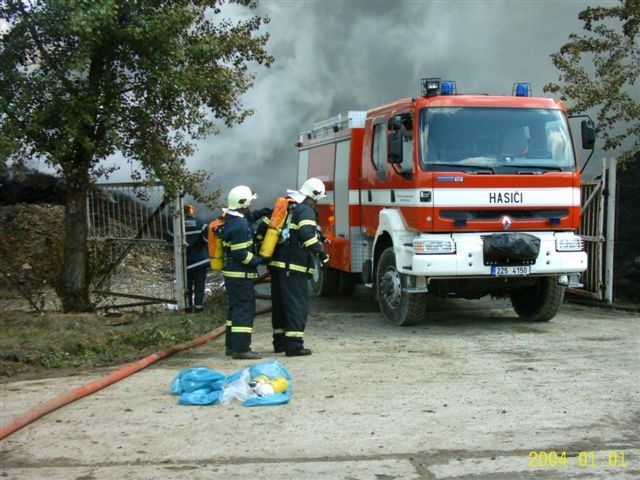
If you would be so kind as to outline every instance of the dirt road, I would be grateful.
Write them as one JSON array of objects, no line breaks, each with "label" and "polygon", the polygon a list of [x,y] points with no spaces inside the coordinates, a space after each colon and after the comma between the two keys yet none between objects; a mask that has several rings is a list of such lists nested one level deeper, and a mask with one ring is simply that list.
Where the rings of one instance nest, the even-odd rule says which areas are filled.
[{"label": "dirt road", "polygon": [[[224,358],[222,339],[171,358],[39,420],[1,442],[1,476],[10,479],[204,479],[277,478],[322,479],[640,479],[640,359],[640,319],[639,315],[565,305],[560,316],[545,324],[519,322],[507,304],[461,301],[437,304],[420,325],[404,328],[388,326],[372,300],[360,290],[355,298],[315,301],[305,341],[314,351],[313,357],[297,358],[276,357],[288,367],[294,379],[294,392],[290,405],[247,409],[236,403],[228,406],[184,407],[168,394],[169,383],[181,369],[203,365],[227,374],[250,364]],[[92,375],[2,384],[2,424],[30,407],[107,372]],[[270,346],[270,319],[262,317],[257,322],[253,349],[268,353]]]}]

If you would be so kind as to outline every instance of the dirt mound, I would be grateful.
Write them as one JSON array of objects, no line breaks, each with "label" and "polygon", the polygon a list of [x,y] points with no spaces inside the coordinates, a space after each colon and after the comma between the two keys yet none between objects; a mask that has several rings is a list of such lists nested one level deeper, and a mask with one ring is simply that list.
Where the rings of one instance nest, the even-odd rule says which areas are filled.
[{"label": "dirt mound", "polygon": [[60,205],[29,203],[20,203],[12,205],[0,205],[0,229],[3,233],[0,237],[0,269],[20,281],[34,281],[39,284],[52,285],[59,271],[62,260],[64,240],[64,207]]}]

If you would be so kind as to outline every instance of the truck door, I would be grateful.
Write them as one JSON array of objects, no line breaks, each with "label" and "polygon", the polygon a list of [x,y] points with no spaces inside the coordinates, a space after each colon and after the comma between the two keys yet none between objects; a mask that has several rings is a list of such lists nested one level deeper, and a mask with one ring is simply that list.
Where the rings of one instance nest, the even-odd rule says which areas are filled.
[{"label": "truck door", "polygon": [[349,239],[349,168],[350,150],[350,140],[345,140],[336,144],[336,152],[334,182],[334,193],[335,237]]},{"label": "truck door", "polygon": [[384,115],[371,119],[367,119],[362,152],[362,175],[360,193],[362,229],[364,235],[371,238],[375,236],[378,223],[379,212],[383,207],[391,204],[390,185],[386,158],[387,154],[386,125],[387,120]]}]

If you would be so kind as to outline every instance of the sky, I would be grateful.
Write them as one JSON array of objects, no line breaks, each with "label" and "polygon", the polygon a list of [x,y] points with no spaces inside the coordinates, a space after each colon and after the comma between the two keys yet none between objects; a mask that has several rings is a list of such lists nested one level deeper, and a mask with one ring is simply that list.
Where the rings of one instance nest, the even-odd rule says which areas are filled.
[{"label": "sky", "polygon": [[[531,82],[534,95],[547,96],[542,90],[545,83],[558,80],[558,74],[549,57],[568,41],[569,33],[583,31],[577,14],[589,5],[609,5],[615,2],[570,0],[455,1],[401,0],[394,1],[342,0],[262,0],[255,11],[235,5],[224,7],[223,15],[238,20],[254,14],[268,15],[272,20],[263,30],[271,34],[267,49],[276,59],[271,69],[256,68],[255,87],[243,96],[243,105],[256,111],[244,122],[199,142],[197,152],[188,161],[189,168],[213,171],[211,189],[220,188],[224,198],[230,188],[239,184],[247,184],[259,194],[258,206],[269,205],[288,188],[296,188],[296,136],[319,121],[346,110],[365,110],[396,99],[420,95],[420,78],[439,77],[456,81],[458,93],[511,94],[513,82]],[[126,180],[131,167],[124,166],[111,180]]]}]

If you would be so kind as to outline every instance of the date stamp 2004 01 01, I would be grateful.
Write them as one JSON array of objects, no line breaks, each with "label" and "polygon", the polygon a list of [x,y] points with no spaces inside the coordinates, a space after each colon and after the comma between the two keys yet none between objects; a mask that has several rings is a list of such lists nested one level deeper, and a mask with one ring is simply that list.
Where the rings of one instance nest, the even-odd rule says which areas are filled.
[{"label": "date stamp 2004 01 01", "polygon": [[624,451],[614,451],[607,452],[581,451],[575,456],[567,455],[567,451],[529,451],[529,468],[546,468],[579,467],[584,468],[601,468],[622,469],[627,468]]}]

